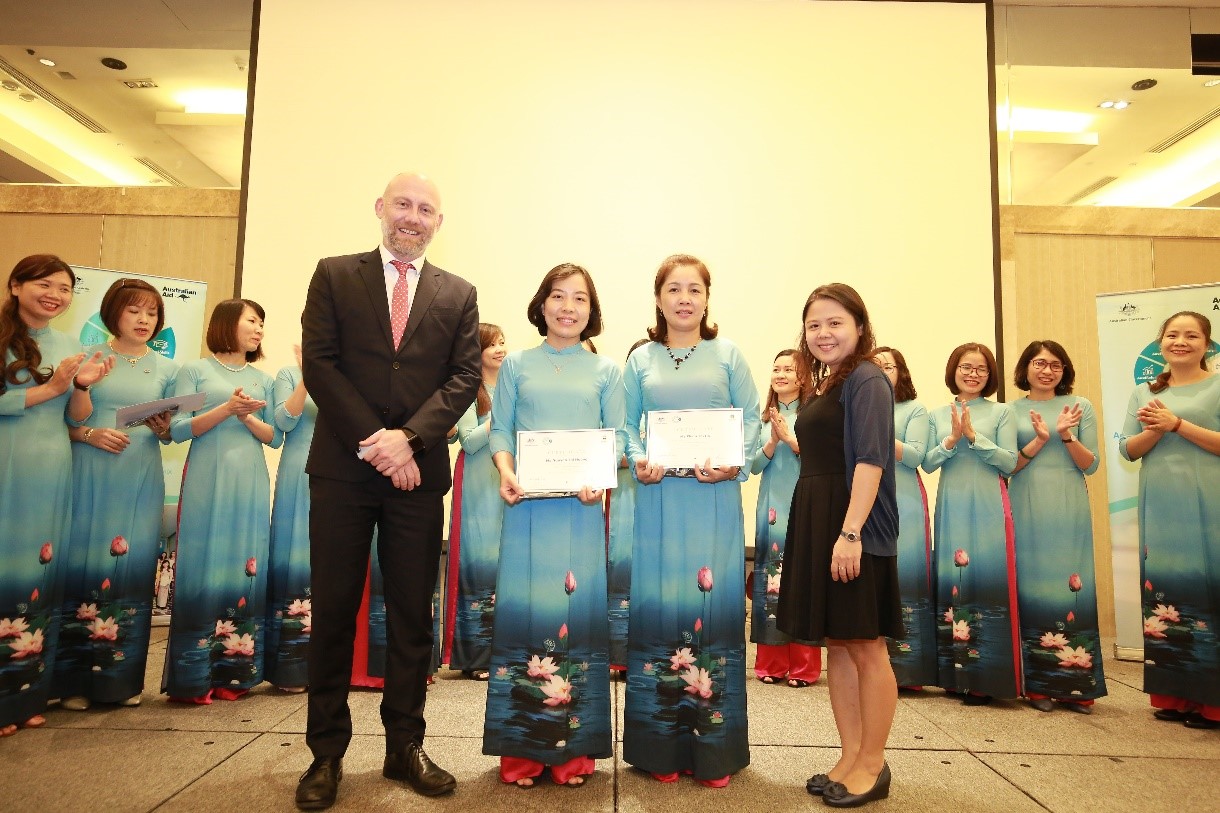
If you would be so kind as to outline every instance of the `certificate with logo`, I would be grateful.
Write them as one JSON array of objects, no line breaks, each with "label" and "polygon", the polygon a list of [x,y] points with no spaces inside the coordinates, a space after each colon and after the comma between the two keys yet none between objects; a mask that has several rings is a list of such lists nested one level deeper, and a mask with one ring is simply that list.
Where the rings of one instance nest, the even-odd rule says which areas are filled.
[{"label": "certificate with logo", "polygon": [[743,411],[738,408],[724,409],[660,410],[647,412],[647,457],[650,463],[659,464],[679,475],[703,464],[710,459],[712,466],[744,466],[743,431]]},{"label": "certificate with logo", "polygon": [[151,401],[119,408],[116,412],[116,428],[123,429],[129,429],[142,424],[150,417],[167,411],[172,415],[181,411],[192,412],[199,410],[205,405],[206,393],[197,392],[184,395]]},{"label": "certificate with logo", "polygon": [[563,497],[576,495],[583,487],[598,489],[614,488],[617,484],[615,431],[611,429],[591,429],[587,430],[555,430],[521,431],[517,432],[516,476],[527,498]]}]

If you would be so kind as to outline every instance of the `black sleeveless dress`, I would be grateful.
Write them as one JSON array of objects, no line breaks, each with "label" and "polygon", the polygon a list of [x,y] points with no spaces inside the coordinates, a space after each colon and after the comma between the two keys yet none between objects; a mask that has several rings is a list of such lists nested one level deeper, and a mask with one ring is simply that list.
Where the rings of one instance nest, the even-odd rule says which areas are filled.
[{"label": "black sleeveless dress", "polygon": [[841,400],[842,382],[824,394],[812,398],[800,411],[793,427],[801,450],[801,471],[794,492],[787,532],[783,572],[777,614],[777,629],[802,640],[837,639],[873,639],[880,636],[899,637],[903,635],[896,557],[862,553],[860,577],[847,582],[832,581],[829,568],[833,547],[840,534],[850,498],[844,450],[844,410]]}]

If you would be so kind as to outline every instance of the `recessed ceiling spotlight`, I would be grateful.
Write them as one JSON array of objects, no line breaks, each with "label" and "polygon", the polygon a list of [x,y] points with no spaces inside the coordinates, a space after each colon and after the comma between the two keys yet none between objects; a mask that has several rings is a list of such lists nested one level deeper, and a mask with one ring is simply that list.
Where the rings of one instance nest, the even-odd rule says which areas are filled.
[{"label": "recessed ceiling spotlight", "polygon": [[1101,102],[1098,106],[1100,108],[1107,109],[1111,108],[1115,106],[1114,102],[1110,100],[1106,100]]},{"label": "recessed ceiling spotlight", "polygon": [[100,61],[103,66],[113,70],[125,70],[129,66],[125,62],[119,59],[111,57],[103,57]]},{"label": "recessed ceiling spotlight", "polygon": [[1142,91],[1150,89],[1158,85],[1157,80],[1149,78],[1139,80],[1132,84],[1131,89],[1134,91]]},{"label": "recessed ceiling spotlight", "polygon": [[33,102],[37,98],[34,94],[30,93],[22,93],[19,97],[22,101],[29,102]]},{"label": "recessed ceiling spotlight", "polygon": [[1123,100],[1119,100],[1114,103],[1113,108],[1116,110],[1121,110],[1125,109],[1129,107],[1131,103],[1128,101]]},{"label": "recessed ceiling spotlight", "polygon": [[55,67],[56,63],[52,60],[44,57],[37,60],[43,65],[49,67]]},{"label": "recessed ceiling spotlight", "polygon": [[19,85],[17,83],[10,80],[5,80],[2,82],[0,82],[0,86],[9,91],[15,91],[19,89]]},{"label": "recessed ceiling spotlight", "polygon": [[1220,77],[1215,79],[1210,79],[1204,82],[1203,85],[1205,87],[1214,87],[1220,84]]}]

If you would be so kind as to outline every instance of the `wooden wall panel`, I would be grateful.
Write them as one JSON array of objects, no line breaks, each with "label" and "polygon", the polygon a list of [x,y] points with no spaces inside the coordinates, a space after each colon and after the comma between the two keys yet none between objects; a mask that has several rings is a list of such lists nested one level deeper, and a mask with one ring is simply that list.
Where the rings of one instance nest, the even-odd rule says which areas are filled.
[{"label": "wooden wall panel", "polygon": [[107,215],[104,225],[101,266],[108,269],[175,278],[208,282],[207,315],[216,303],[233,296],[236,254],[237,218],[202,218],[192,217]]},{"label": "wooden wall panel", "polygon": [[1195,238],[1155,238],[1153,242],[1153,266],[1155,287],[1164,287],[1220,281],[1220,240]]},{"label": "wooden wall panel", "polygon": [[47,253],[56,254],[70,264],[97,266],[100,258],[103,224],[103,216],[96,214],[70,214],[50,215],[0,211],[0,279],[7,280],[8,275],[19,260],[32,254]]},{"label": "wooden wall panel", "polygon": [[[1054,339],[1066,347],[1078,372],[1074,391],[1098,406],[1099,438],[1108,437],[1101,412],[1100,364],[1094,298],[1099,293],[1152,287],[1152,238],[1016,233],[1014,239],[1015,287],[1004,296],[1015,300],[1016,324],[1006,329],[1006,354],[1011,366],[1028,343],[1037,339]],[[1113,584],[1112,554],[1109,537],[1107,488],[1104,463],[1088,482],[1094,526],[1095,562],[1098,585]],[[1112,590],[1098,590],[1099,613],[1103,634],[1114,634],[1114,602]],[[1010,386],[1008,400],[1014,400],[1024,394]],[[1110,450],[1102,443],[1103,458]]]}]

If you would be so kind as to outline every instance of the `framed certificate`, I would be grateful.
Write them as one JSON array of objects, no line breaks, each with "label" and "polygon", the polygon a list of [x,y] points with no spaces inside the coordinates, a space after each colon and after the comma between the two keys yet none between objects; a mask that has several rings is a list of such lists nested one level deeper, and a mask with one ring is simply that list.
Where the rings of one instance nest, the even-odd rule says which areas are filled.
[{"label": "framed certificate", "polygon": [[744,466],[743,431],[743,411],[738,408],[723,409],[658,410],[647,412],[647,457],[650,462],[675,470],[692,469],[705,463],[709,458],[713,466]]},{"label": "framed certificate", "polygon": [[617,484],[615,431],[611,429],[590,429],[586,430],[556,430],[522,431],[517,432],[516,475],[519,483],[529,498],[573,496],[586,486],[595,489],[615,488]]}]

